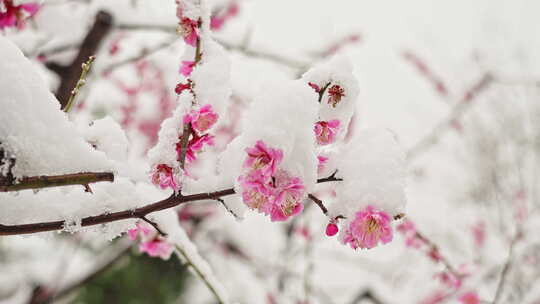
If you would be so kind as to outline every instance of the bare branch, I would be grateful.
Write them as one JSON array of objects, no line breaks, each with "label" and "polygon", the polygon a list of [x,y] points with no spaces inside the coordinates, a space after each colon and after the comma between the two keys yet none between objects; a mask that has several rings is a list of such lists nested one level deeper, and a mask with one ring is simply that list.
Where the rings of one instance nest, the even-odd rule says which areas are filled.
[{"label": "bare branch", "polygon": [[310,199],[317,204],[322,211],[324,215],[328,216],[328,211],[326,207],[324,206],[323,201],[318,198],[312,194],[308,194],[308,198]]},{"label": "bare branch", "polygon": [[519,230],[513,238],[510,244],[508,256],[506,261],[501,272],[501,275],[498,283],[493,302],[491,303],[495,304],[499,303],[499,302],[501,298],[504,285],[506,281],[507,275],[508,274],[512,264],[514,249],[516,243],[519,239],[521,234]]},{"label": "bare branch", "polygon": [[76,185],[81,185],[85,186],[91,183],[105,181],[114,182],[114,174],[109,172],[88,172],[86,173],[78,173],[61,175],[51,176],[44,176],[24,177],[20,182],[5,184],[0,184],[0,192],[4,192],[17,191],[29,189],[39,189],[43,188]]},{"label": "bare branch", "polygon": [[412,148],[408,150],[407,155],[408,160],[412,160],[418,156],[422,152],[430,147],[437,142],[440,137],[450,129],[452,122],[459,119],[470,107],[474,98],[483,91],[488,88],[493,81],[493,77],[487,72],[482,78],[469,89],[465,93],[459,103],[456,104],[449,115],[433,129],[430,133],[415,144]]},{"label": "bare branch", "polygon": [[161,236],[166,237],[167,235],[167,233],[163,232],[156,223],[148,219],[148,218],[144,216],[140,219],[152,226]]},{"label": "bare branch", "polygon": [[[173,195],[163,200],[139,208],[86,217],[81,220],[81,227],[92,226],[122,220],[136,218],[141,218],[151,213],[175,207],[181,204],[189,202],[205,200],[215,200],[224,196],[236,194],[234,188],[230,188],[222,190],[211,192],[188,195]],[[28,234],[51,231],[62,230],[66,223],[63,219],[58,221],[44,222],[38,223],[15,225],[0,225],[0,236]],[[342,179],[328,178],[324,178],[317,181],[319,183],[338,181]]]}]

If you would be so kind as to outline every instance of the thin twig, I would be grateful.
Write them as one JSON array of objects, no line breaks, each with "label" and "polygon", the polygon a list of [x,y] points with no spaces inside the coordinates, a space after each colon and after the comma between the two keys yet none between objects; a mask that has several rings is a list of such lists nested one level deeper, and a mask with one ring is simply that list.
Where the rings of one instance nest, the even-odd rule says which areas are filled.
[{"label": "thin twig", "polygon": [[407,151],[407,159],[410,161],[417,157],[428,148],[437,142],[440,137],[450,129],[452,122],[457,120],[471,107],[473,99],[483,91],[486,90],[493,81],[493,77],[489,73],[485,73],[481,79],[465,92],[460,102],[456,104],[449,115],[444,119],[426,136],[419,141],[411,148]]},{"label": "thin twig", "polygon": [[212,293],[218,302],[218,303],[222,304],[227,303],[225,299],[221,298],[221,295],[217,292],[216,288],[208,279],[205,275],[199,268],[189,257],[186,253],[180,246],[176,245],[175,246],[177,252],[181,255],[188,265],[192,268],[195,273],[203,282]]},{"label": "thin twig", "polygon": [[243,45],[237,45],[224,41],[225,40],[215,39],[226,49],[232,51],[236,51],[246,56],[265,60],[291,68],[299,70],[306,70],[313,63],[309,62],[305,62],[294,59],[288,58],[278,54],[257,50],[248,49]]},{"label": "thin twig", "polygon": [[[193,133],[190,122],[183,122],[183,131],[182,135],[180,139],[180,155],[178,160],[182,169],[185,169],[186,156],[188,148],[189,140],[190,135]],[[201,39],[197,37],[196,45],[194,61],[194,65],[196,65],[200,62],[202,58],[201,43]],[[200,18],[198,22],[198,27],[202,26]],[[192,101],[193,106],[194,101]]]},{"label": "thin twig", "polygon": [[323,96],[327,88],[330,86],[331,82],[329,82],[323,87],[322,87],[318,93],[319,93],[318,102],[321,103],[322,101]]},{"label": "thin twig", "polygon": [[240,218],[239,217],[232,209],[230,209],[222,198],[216,198],[215,200],[221,203],[228,212],[236,218]]},{"label": "thin twig", "polygon": [[308,198],[310,199],[317,204],[317,205],[322,211],[324,215],[328,216],[328,210],[324,205],[323,201],[318,198],[312,194],[308,194]]},{"label": "thin twig", "polygon": [[[248,49],[245,41],[238,45],[219,39],[213,38],[227,50],[239,52],[246,56],[265,60],[291,68],[303,71],[313,64],[311,62],[306,62],[286,57],[278,54],[265,51]],[[176,27],[172,27],[167,25],[141,24],[120,24],[114,27],[121,30],[155,30],[173,34],[176,30]]]},{"label": "thin twig", "polygon": [[432,251],[436,251],[438,255],[439,259],[448,270],[450,272],[457,278],[461,278],[462,276],[452,265],[446,257],[442,255],[437,245],[421,233],[417,231],[416,232],[416,238],[420,239],[421,241],[429,246]]},{"label": "thin twig", "polygon": [[515,243],[519,240],[520,232],[518,231],[510,243],[508,256],[506,261],[501,272],[500,278],[495,294],[494,299],[492,303],[495,304],[499,303],[499,302],[501,298],[504,285],[506,281],[507,274],[508,274],[511,267],[512,262]]},{"label": "thin twig", "polygon": [[112,63],[102,69],[103,73],[107,74],[118,68],[137,61],[166,48],[172,46],[177,40],[176,36],[163,42],[151,48],[143,48],[140,53],[120,61]]},{"label": "thin twig", "polygon": [[180,162],[180,166],[183,170],[185,168],[185,164],[187,151],[188,148],[189,138],[192,132],[191,125],[189,122],[188,123],[184,123],[183,127],[183,131],[182,135],[180,139],[180,153],[178,161]]},{"label": "thin twig", "polygon": [[68,113],[72,107],[74,103],[74,101],[81,88],[85,85],[86,81],[86,77],[91,67],[91,66],[95,59],[95,56],[90,56],[86,62],[82,64],[81,68],[82,68],[80,76],[75,86],[71,92],[70,96],[64,108],[63,109],[64,112]]},{"label": "thin twig", "polygon": [[162,231],[156,223],[148,219],[147,217],[143,216],[139,218],[140,219],[151,225],[161,236],[166,237],[167,235],[166,233]]}]

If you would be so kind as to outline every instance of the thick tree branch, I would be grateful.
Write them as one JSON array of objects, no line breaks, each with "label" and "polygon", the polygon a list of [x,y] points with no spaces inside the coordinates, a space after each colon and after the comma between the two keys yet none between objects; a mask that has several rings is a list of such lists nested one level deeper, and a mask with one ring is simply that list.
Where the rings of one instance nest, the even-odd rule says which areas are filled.
[{"label": "thick tree branch", "polygon": [[[187,195],[174,195],[162,200],[140,208],[109,213],[86,217],[81,220],[81,227],[92,226],[122,220],[136,218],[142,218],[151,213],[172,208],[184,203],[203,200],[215,200],[222,197],[236,194],[234,188],[230,188],[212,192]],[[57,221],[45,222],[38,223],[15,225],[0,225],[0,236],[28,234],[51,231],[62,230],[66,223],[62,220]],[[318,183],[337,181],[341,179],[329,178],[318,179]]]},{"label": "thick tree branch", "polygon": [[51,176],[41,176],[25,177],[17,183],[8,183],[4,184],[0,183],[0,192],[21,191],[19,190],[34,189],[73,185],[86,185],[97,182],[105,181],[114,182],[114,174],[109,172],[86,172],[84,173],[78,173],[61,175]]},{"label": "thick tree branch", "polygon": [[88,58],[96,53],[101,43],[112,28],[113,23],[113,19],[112,15],[104,11],[99,11],[96,16],[94,24],[83,41],[77,55],[71,64],[66,67],[62,67],[54,63],[49,63],[47,66],[51,67],[53,71],[57,73],[60,78],[60,85],[56,92],[56,96],[60,103],[63,110],[65,108],[74,88],[76,87],[81,71],[81,66]]}]

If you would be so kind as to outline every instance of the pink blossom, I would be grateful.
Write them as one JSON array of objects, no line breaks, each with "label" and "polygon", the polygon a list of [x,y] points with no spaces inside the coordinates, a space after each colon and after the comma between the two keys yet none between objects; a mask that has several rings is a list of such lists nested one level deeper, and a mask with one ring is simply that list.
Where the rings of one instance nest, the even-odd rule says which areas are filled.
[{"label": "pink blossom", "polygon": [[239,178],[240,185],[242,189],[242,197],[243,201],[249,208],[257,210],[260,212],[264,212],[268,209],[267,205],[270,201],[270,197],[272,193],[272,190],[270,186],[270,181],[269,177],[262,174],[260,170],[257,170]]},{"label": "pink blossom", "polygon": [[335,222],[333,221],[331,221],[331,222],[327,224],[326,231],[326,235],[330,237],[336,235],[338,233],[339,229]]},{"label": "pink blossom", "polygon": [[276,187],[274,199],[271,201],[269,213],[272,221],[286,221],[289,217],[299,214],[303,209],[302,199],[304,192],[304,187],[299,177],[290,177],[285,171],[281,170],[275,175],[275,183]]},{"label": "pink blossom", "polygon": [[360,248],[362,249],[366,248],[369,249],[377,246],[379,242],[385,244],[391,241],[393,237],[393,233],[391,225],[391,216],[386,212],[377,210],[374,206],[369,205],[362,211],[357,212],[354,219],[349,223],[349,227],[345,230],[345,234],[342,240],[343,244],[349,244],[354,249]]},{"label": "pink blossom", "polygon": [[443,284],[450,288],[457,289],[461,287],[462,283],[462,279],[458,276],[453,273],[453,272],[446,271],[436,275],[435,277],[439,279],[441,282]]},{"label": "pink blossom", "polygon": [[331,107],[336,107],[337,105],[345,95],[344,93],[344,89],[341,86],[337,85],[333,85],[333,86],[329,88],[328,92],[329,96],[328,104],[330,104],[333,106]]},{"label": "pink blossom", "polygon": [[195,65],[195,61],[182,61],[181,64],[179,72],[184,76],[186,77],[190,76],[192,72]]},{"label": "pink blossom", "polygon": [[329,159],[329,158],[325,156],[319,155],[318,157],[317,155],[318,163],[317,169],[319,173],[324,170],[325,167]]},{"label": "pink blossom", "polygon": [[173,172],[173,169],[167,165],[163,164],[156,165],[157,166],[152,174],[152,184],[159,185],[161,189],[165,189],[169,187],[175,191],[178,191],[180,187],[180,183],[176,179]]},{"label": "pink blossom", "polygon": [[215,124],[218,119],[218,113],[214,112],[210,104],[207,104],[197,110],[194,110],[184,116],[184,123],[191,123],[192,128],[200,134],[208,130]]},{"label": "pink blossom", "polygon": [[180,22],[177,31],[180,35],[181,34],[184,40],[187,44],[192,46],[195,47],[199,38],[198,29],[198,22],[186,17],[183,17]]},{"label": "pink blossom", "polygon": [[219,16],[215,15],[217,16],[212,16],[210,22],[210,28],[213,30],[217,30],[221,29],[224,24],[225,24],[226,20],[223,16]]},{"label": "pink blossom", "polygon": [[134,241],[138,239],[137,238],[145,239],[149,237],[152,233],[152,229],[148,226],[140,223],[136,223],[136,228],[130,229],[127,231],[129,239],[130,239]]},{"label": "pink blossom", "polygon": [[308,82],[308,85],[312,88],[318,93],[319,93],[321,89],[320,88],[317,84],[310,82]]},{"label": "pink blossom", "polygon": [[186,84],[182,83],[178,83],[175,88],[175,93],[179,95],[185,90],[191,90],[191,84],[189,83]]},{"label": "pink blossom", "polygon": [[139,244],[139,250],[142,252],[146,252],[149,256],[154,257],[159,257],[165,260],[169,259],[173,250],[173,246],[169,243],[162,239],[156,238],[149,241],[143,242]]},{"label": "pink blossom", "polygon": [[333,143],[336,139],[337,132],[339,131],[340,125],[340,120],[331,120],[329,121],[320,121],[315,124],[314,130],[316,137],[317,143],[320,145],[327,145]]},{"label": "pink blossom", "polygon": [[482,248],[484,245],[486,236],[485,223],[481,221],[479,221],[479,222],[472,226],[472,232],[474,241],[477,248]]},{"label": "pink blossom", "polygon": [[463,304],[479,304],[480,302],[480,300],[476,292],[472,291],[470,291],[463,294],[459,297],[459,301]]},{"label": "pink blossom", "polygon": [[277,167],[283,158],[283,152],[279,149],[275,149],[267,147],[263,141],[260,140],[256,142],[255,147],[247,148],[245,150],[248,155],[244,163],[244,167],[253,169],[254,170],[262,170],[265,175],[271,175],[275,173]]},{"label": "pink blossom", "polygon": [[0,30],[1,30],[7,27],[16,27],[20,29],[24,27],[26,19],[36,14],[40,7],[40,5],[36,3],[29,3],[18,5],[14,5],[12,0],[0,0]]},{"label": "pink blossom", "polygon": [[403,222],[396,227],[396,230],[404,234],[416,234],[416,228],[414,222],[413,222],[409,220],[404,220]]},{"label": "pink blossom", "polygon": [[416,248],[417,249],[421,247],[426,244],[424,240],[418,237],[418,236],[414,222],[413,222],[409,220],[406,220],[399,224],[396,229],[405,236],[405,245],[408,247]]},{"label": "pink blossom", "polygon": [[[193,136],[188,142],[186,154],[186,158],[188,162],[193,162],[196,158],[196,153],[201,152],[205,145],[212,146],[214,143],[214,136],[207,134],[200,136],[196,135],[198,134],[193,134]],[[181,145],[179,141],[176,146],[178,157],[180,157],[181,151]]]},{"label": "pink blossom", "polygon": [[406,247],[414,248],[418,249],[422,247],[422,246],[426,244],[425,241],[415,236],[411,236],[406,238],[405,243]]}]

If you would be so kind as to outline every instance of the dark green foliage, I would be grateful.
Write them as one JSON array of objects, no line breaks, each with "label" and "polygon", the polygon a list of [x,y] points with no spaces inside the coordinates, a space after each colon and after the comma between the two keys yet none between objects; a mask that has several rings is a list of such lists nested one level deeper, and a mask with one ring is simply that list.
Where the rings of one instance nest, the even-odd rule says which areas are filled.
[{"label": "dark green foliage", "polygon": [[151,258],[146,255],[142,255],[137,253],[128,253],[127,258],[122,260],[118,264],[99,276],[82,288],[74,303],[97,304],[119,303],[126,304],[142,304],[153,303],[151,304],[171,303],[175,302],[182,291],[186,280],[187,271],[185,267],[181,265],[178,259],[173,255],[168,261],[164,261],[158,258]]}]

